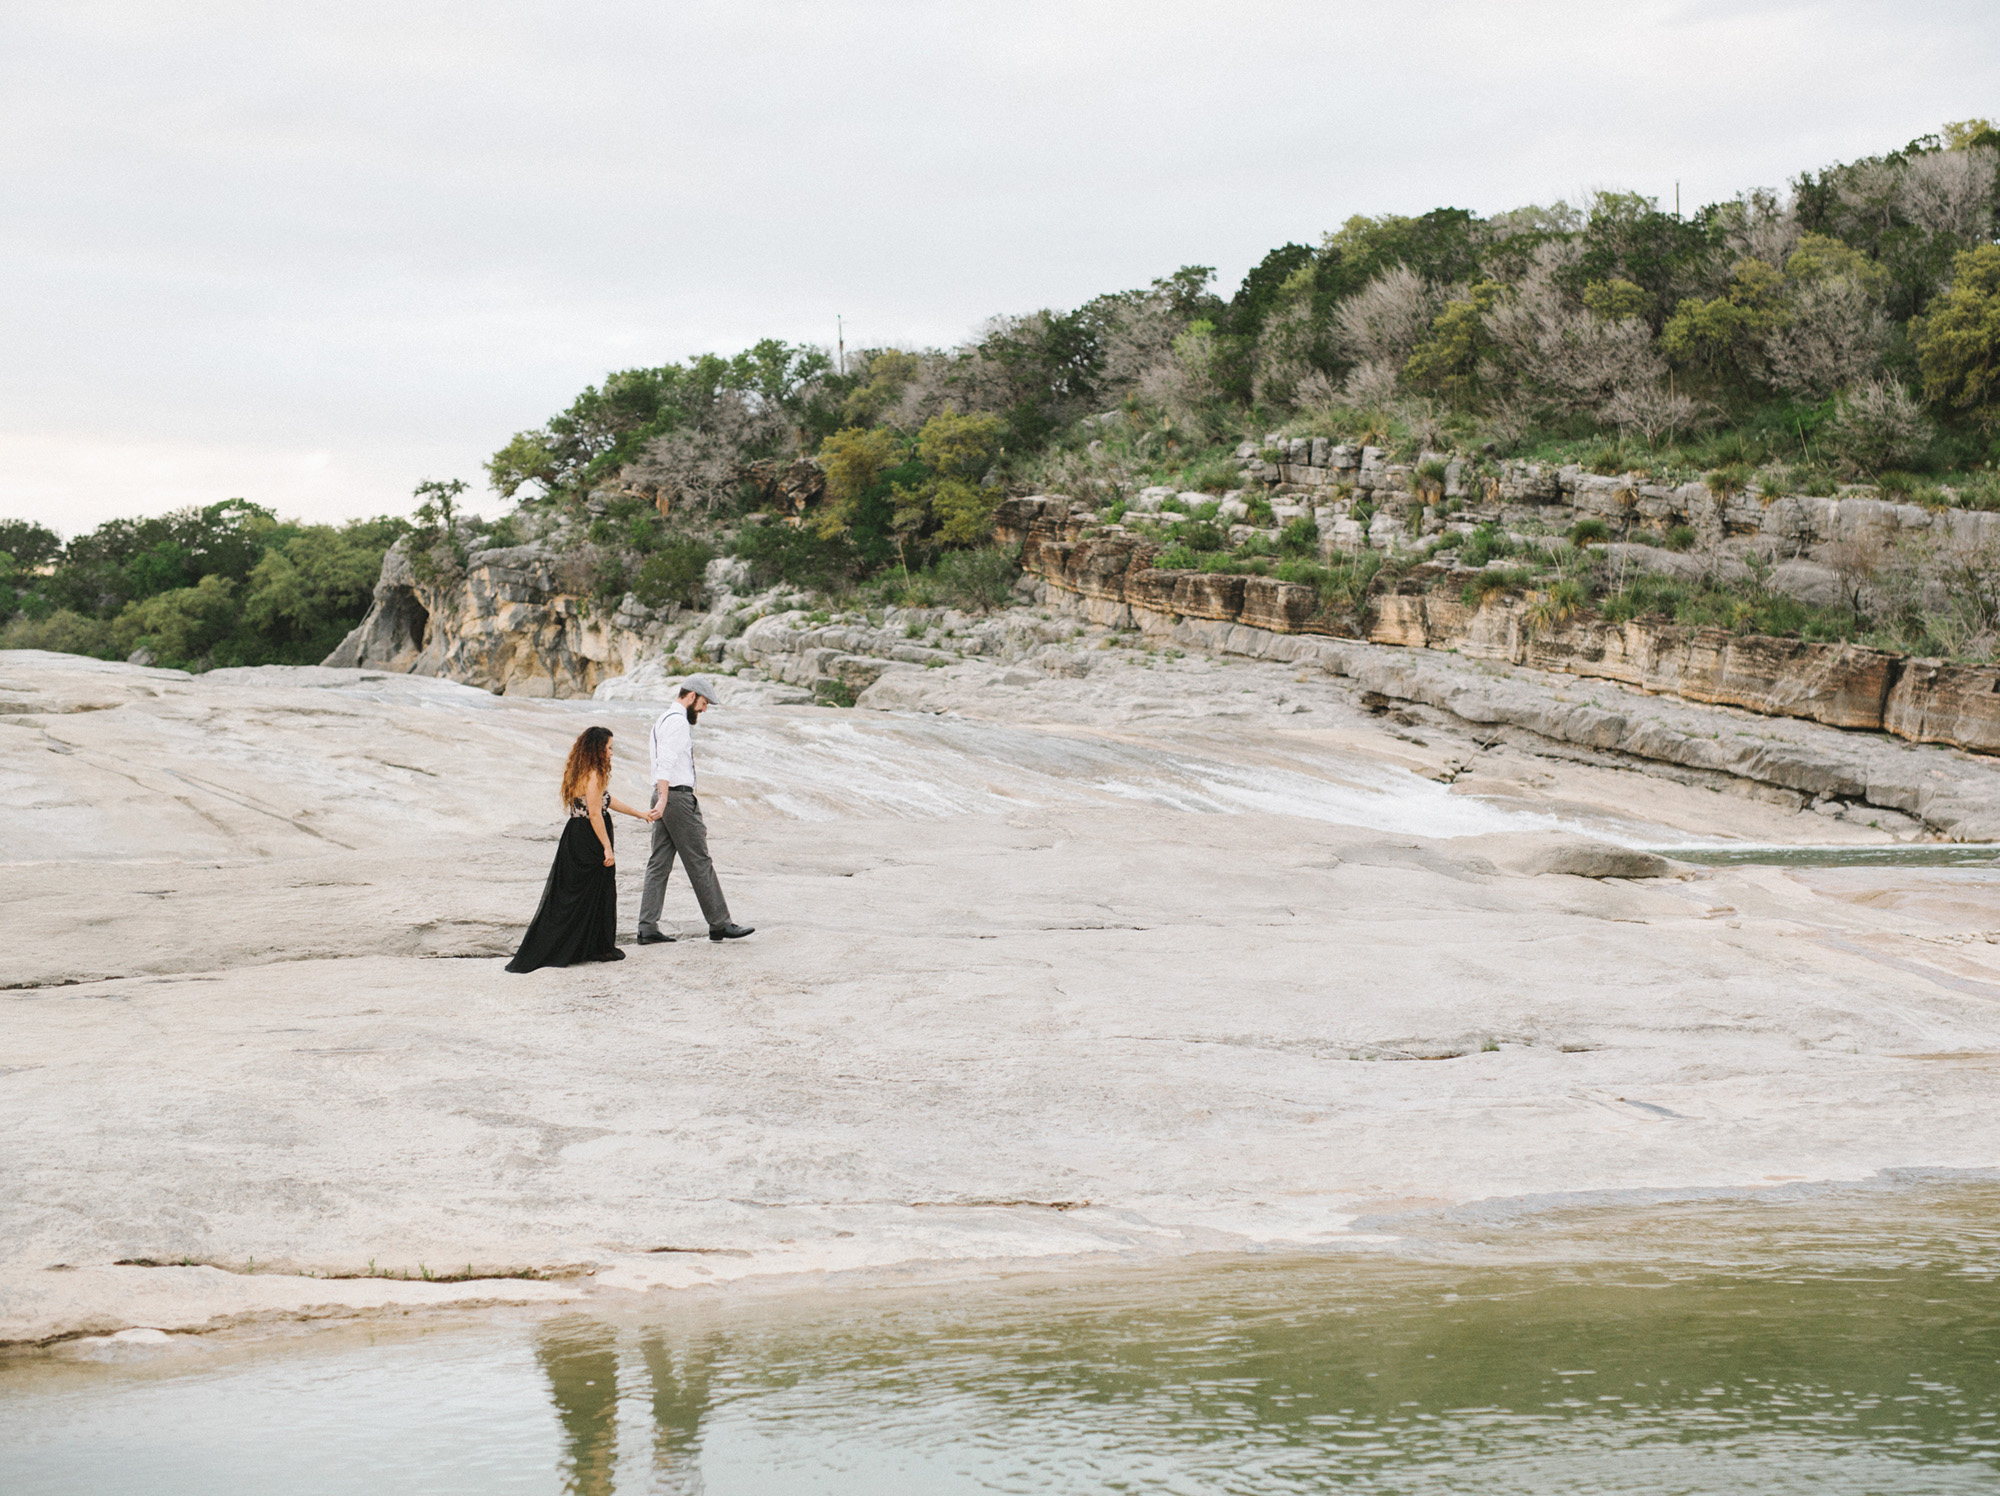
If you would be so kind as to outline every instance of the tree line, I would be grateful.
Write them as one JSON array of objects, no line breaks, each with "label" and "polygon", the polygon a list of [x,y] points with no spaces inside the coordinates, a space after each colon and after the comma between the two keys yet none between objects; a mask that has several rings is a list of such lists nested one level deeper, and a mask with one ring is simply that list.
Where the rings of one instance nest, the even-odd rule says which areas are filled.
[{"label": "tree line", "polygon": [[[697,600],[701,564],[722,535],[762,575],[835,591],[874,576],[914,580],[988,541],[993,510],[1006,491],[1045,487],[1115,503],[1149,482],[1219,493],[1240,482],[1232,449],[1245,436],[1280,427],[1484,458],[1525,456],[1690,475],[1719,468],[1816,493],[1858,478],[1941,502],[2000,503],[2000,244],[2000,129],[1973,119],[1891,150],[1681,214],[1631,192],[1480,216],[1462,208],[1351,219],[1315,242],[1275,247],[1225,296],[1200,264],[1066,309],[997,316],[952,349],[869,348],[837,367],[824,349],[765,339],[746,351],[611,373],[537,428],[515,434],[485,465],[511,537],[579,552],[578,585],[609,605],[632,589],[653,605]],[[0,524],[4,642],[194,665],[318,659],[362,613],[383,552],[406,528],[386,518],[337,527],[294,525],[239,499],[154,519],[115,521],[67,541],[22,521]],[[452,485],[428,484],[411,549],[420,569],[453,566]],[[761,512],[796,524],[743,524]]]},{"label": "tree line", "polygon": [[1047,484],[1111,499],[1161,477],[1217,492],[1237,481],[1227,449],[1245,435],[1288,424],[1476,454],[1572,457],[1590,443],[1632,466],[1690,470],[1787,462],[1789,480],[1810,490],[1870,477],[1907,490],[1913,474],[1991,474],[2000,415],[2000,129],[1974,119],[1877,156],[1801,174],[1786,191],[1756,190],[1683,214],[1620,191],[1482,217],[1461,208],[1352,219],[1317,242],[1276,247],[1225,297],[1201,265],[1072,308],[996,317],[965,344],[949,349],[868,348],[837,370],[822,351],[766,341],[743,355],[613,374],[539,429],[517,435],[488,465],[494,488],[536,510],[577,503],[592,492],[641,497],[697,529],[770,507],[772,475],[808,456],[824,471],[827,500],[801,532],[745,536],[738,546],[814,581],[909,568],[982,541],[1005,488]]},{"label": "tree line", "polygon": [[403,519],[379,518],[332,526],[281,521],[267,508],[236,498],[152,518],[112,520],[66,542],[48,527],[21,520],[0,520],[0,607],[7,615],[0,648],[41,648],[120,660],[138,654],[166,666],[197,669],[269,663],[317,664],[364,615],[387,548],[411,527]]}]

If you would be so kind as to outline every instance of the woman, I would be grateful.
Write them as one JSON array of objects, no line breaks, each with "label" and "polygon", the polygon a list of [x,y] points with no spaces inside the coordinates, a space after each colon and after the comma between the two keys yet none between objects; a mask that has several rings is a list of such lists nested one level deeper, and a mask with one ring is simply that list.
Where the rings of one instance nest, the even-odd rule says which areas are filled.
[{"label": "woman", "polygon": [[615,850],[608,812],[614,811],[650,822],[655,817],[616,800],[609,792],[611,730],[595,725],[585,730],[572,745],[562,776],[561,797],[568,815],[538,910],[506,971],[527,972],[542,967],[624,959],[624,952],[616,946]]}]

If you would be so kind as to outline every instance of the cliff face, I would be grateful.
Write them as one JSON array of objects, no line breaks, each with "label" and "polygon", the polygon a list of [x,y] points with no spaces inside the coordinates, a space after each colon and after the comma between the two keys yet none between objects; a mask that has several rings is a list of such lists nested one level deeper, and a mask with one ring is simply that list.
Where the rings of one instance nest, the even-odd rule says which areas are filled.
[{"label": "cliff face", "polygon": [[387,554],[369,613],[324,663],[336,667],[362,667],[441,677],[504,694],[543,697],[588,697],[603,680],[625,674],[654,649],[674,617],[642,608],[631,598],[608,616],[564,584],[562,558],[537,546],[475,551],[462,578],[420,582],[401,546]]},{"label": "cliff face", "polygon": [[[708,611],[646,610],[630,597],[609,614],[566,586],[561,554],[524,546],[473,552],[462,578],[420,582],[401,549],[387,556],[370,613],[325,663],[442,677],[511,695],[581,697],[622,676],[635,686],[651,682],[669,658],[752,670],[806,691],[863,693],[888,670],[941,666],[948,658],[936,648],[852,625],[810,628],[781,589],[746,598],[740,562],[711,563]],[[1662,695],[2000,755],[2000,667],[1919,660],[1856,645],[1737,635],[1721,629],[1583,620],[1539,628],[1518,600],[1493,600],[1474,610],[1445,591],[1380,597],[1364,637],[1369,642],[1617,682]],[[1085,535],[1081,512],[1064,499],[1039,496],[1007,501],[998,516],[1000,537],[1022,543],[1022,564],[1050,605],[1095,625],[1161,634],[1246,629],[1268,636],[1339,636],[1320,615],[1315,589],[1270,578],[1158,569],[1156,544],[1129,534]],[[990,647],[1010,656],[1048,647],[1048,639],[994,639]]]},{"label": "cliff face", "polygon": [[[707,612],[591,614],[585,599],[562,589],[559,558],[530,548],[475,554],[465,577],[448,585],[419,583],[399,554],[390,557],[369,616],[328,663],[450,678],[505,694],[654,700],[668,688],[675,660],[733,672],[759,700],[836,702],[977,716],[1013,711],[1007,694],[1026,690],[1079,720],[1119,699],[1120,686],[1104,672],[1122,651],[1150,659],[1147,644],[1273,664],[1338,682],[1362,702],[1410,703],[1497,737],[1663,766],[1658,772],[1753,782],[1815,806],[1893,809],[1954,840],[2000,839],[1989,760],[1917,752],[1885,735],[1827,732],[1816,724],[1882,726],[1914,741],[1980,743],[1993,728],[1994,675],[1846,647],[1741,638],[1713,631],[1576,627],[1539,637],[1517,607],[1429,609],[1425,598],[1389,598],[1371,641],[1333,637],[1312,620],[1312,591],[1262,579],[1159,572],[1147,565],[1153,549],[1130,537],[1088,542],[1060,537],[1082,528],[1053,500],[1011,501],[1007,518],[1032,524],[1019,593],[1043,604],[978,616],[919,609],[825,619],[778,589],[743,597],[739,563],[711,563]],[[1750,734],[1697,706],[1657,698],[1580,704],[1557,683],[1580,676],[1627,682],[1647,692],[1774,713],[1773,725]],[[1144,642],[1087,625],[1095,615],[1121,629],[1142,628]],[[1498,660],[1534,667],[1505,677],[1483,662]]]},{"label": "cliff face", "polygon": [[[2000,754],[2000,667],[1916,660],[1864,646],[1734,634],[1726,630],[1641,622],[1578,621],[1538,629],[1519,600],[1491,600],[1474,610],[1450,595],[1432,594],[1381,597],[1365,638],[1374,643],[1451,651],[1477,659],[1611,680],[1686,699]],[[1156,545],[1125,535],[1085,538],[1067,500],[1041,497],[1010,501],[1003,522],[1023,539],[1022,567],[1046,582],[1070,610],[1102,625],[1167,631],[1184,619],[1237,623],[1279,634],[1337,634],[1335,626],[1320,619],[1315,589],[1274,579],[1155,569]]]},{"label": "cliff face", "polygon": [[662,687],[667,663],[739,665],[746,659],[741,636],[756,620],[804,601],[784,586],[750,594],[747,569],[738,560],[711,560],[704,581],[707,609],[645,608],[629,593],[613,611],[570,585],[568,558],[555,551],[534,545],[473,551],[461,577],[419,581],[401,547],[388,552],[369,613],[323,664],[440,677],[507,695],[566,698],[594,696],[605,683],[624,680],[629,689]]}]

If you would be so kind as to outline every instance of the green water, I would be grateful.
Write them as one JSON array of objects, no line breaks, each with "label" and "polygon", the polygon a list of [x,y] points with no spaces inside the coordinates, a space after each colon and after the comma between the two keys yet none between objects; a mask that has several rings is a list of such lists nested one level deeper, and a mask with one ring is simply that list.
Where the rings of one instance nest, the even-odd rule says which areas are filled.
[{"label": "green water", "polygon": [[1913,845],[1855,846],[1731,846],[1692,848],[1655,848],[1658,854],[1681,862],[1712,866],[1772,865],[1806,867],[1829,867],[2000,868],[2000,846],[1989,844],[1929,844]]},{"label": "green water", "polygon": [[1993,1186],[1837,1196],[1658,1202],[1441,1219],[1390,1256],[1268,1256],[952,1283],[849,1285],[836,1291],[687,1295],[623,1316],[504,1317],[417,1329],[326,1329],[81,1360],[75,1350],[0,1367],[0,1441],[9,1496],[91,1492],[484,1493],[537,1492],[892,1493],[1054,1492],[1949,1493],[2000,1490],[2000,1300]]}]

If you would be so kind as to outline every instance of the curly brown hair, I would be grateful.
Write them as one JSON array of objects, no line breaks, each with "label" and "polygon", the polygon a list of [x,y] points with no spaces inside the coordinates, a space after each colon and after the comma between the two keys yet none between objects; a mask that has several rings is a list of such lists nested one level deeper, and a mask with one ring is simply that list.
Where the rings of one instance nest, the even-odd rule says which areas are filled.
[{"label": "curly brown hair", "polygon": [[585,780],[595,775],[602,784],[608,785],[611,768],[610,744],[613,735],[610,729],[600,726],[591,726],[581,733],[572,746],[564,768],[561,784],[561,800],[566,809],[578,800]]}]

